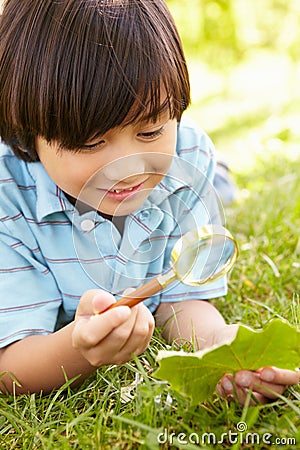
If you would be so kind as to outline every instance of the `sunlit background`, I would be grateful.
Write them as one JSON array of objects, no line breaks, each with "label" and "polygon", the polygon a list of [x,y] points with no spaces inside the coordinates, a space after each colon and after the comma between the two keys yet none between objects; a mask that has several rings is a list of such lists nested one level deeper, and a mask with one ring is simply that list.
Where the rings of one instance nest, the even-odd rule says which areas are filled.
[{"label": "sunlit background", "polygon": [[189,63],[193,102],[188,114],[195,120],[210,134],[218,149],[228,160],[233,171],[241,172],[252,167],[258,157],[267,158],[269,154],[280,152],[292,158],[299,157],[300,134],[300,0],[167,0],[181,34]]},{"label": "sunlit background", "polygon": [[181,34],[189,63],[192,88],[192,104],[189,113],[212,137],[219,151],[226,156],[233,170],[239,172],[249,170],[258,158],[265,158],[277,152],[286,154],[290,158],[299,158],[300,154],[300,0],[261,0],[257,1],[241,0],[167,0]]}]

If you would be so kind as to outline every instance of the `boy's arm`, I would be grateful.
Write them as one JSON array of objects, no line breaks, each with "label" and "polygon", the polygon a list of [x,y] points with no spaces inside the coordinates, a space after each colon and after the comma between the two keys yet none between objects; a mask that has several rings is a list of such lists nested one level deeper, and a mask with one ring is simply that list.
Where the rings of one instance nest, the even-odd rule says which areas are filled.
[{"label": "boy's arm", "polygon": [[[3,374],[0,379],[0,390],[12,392],[15,388],[17,394],[42,391],[46,393],[50,392],[53,388],[62,386],[66,381],[64,377],[64,370],[69,380],[81,374],[81,379],[86,377],[96,369],[71,345],[74,326],[74,322],[56,332],[45,336],[33,335],[16,342],[0,350],[0,373]],[[12,377],[7,372],[11,372],[21,385],[22,387],[14,386]]]},{"label": "boy's arm", "polygon": [[237,325],[227,325],[219,312],[209,301],[194,300],[189,301],[161,303],[157,310],[155,317],[157,326],[163,327],[162,335],[168,343],[179,339],[181,344],[185,341],[192,342],[196,350],[206,348],[220,342],[234,337],[237,331]]},{"label": "boy's arm", "polygon": [[[147,348],[153,332],[154,324],[153,317],[147,308],[141,304],[131,309],[127,307],[120,307],[105,311],[115,300],[112,295],[102,291],[92,290],[85,293],[81,298],[74,321],[57,332],[44,336],[33,335],[10,345],[0,350],[0,390],[17,393],[40,392],[48,393],[55,388],[62,386],[66,381],[65,376],[69,379],[80,376],[80,381],[96,370],[97,367],[108,364],[120,364],[131,359],[132,354],[139,354]],[[22,386],[15,385],[9,373],[10,371]]]},{"label": "boy's arm", "polygon": [[[194,300],[174,303],[161,303],[156,314],[156,325],[163,327],[163,336],[169,343],[179,339],[181,344],[185,341],[192,342],[196,350],[206,348],[216,344],[228,341],[235,337],[239,325],[226,325],[225,321],[216,308],[207,301]],[[265,403],[271,399],[276,398],[276,394],[282,394],[287,386],[299,383],[300,377],[300,372],[295,372],[272,367],[265,367],[254,372],[245,370],[242,370],[236,373],[234,379],[232,374],[224,375],[218,386],[218,390],[221,395],[231,398],[237,395],[237,399],[241,404],[245,403],[247,396],[247,390],[252,389],[253,393],[259,402]]]}]

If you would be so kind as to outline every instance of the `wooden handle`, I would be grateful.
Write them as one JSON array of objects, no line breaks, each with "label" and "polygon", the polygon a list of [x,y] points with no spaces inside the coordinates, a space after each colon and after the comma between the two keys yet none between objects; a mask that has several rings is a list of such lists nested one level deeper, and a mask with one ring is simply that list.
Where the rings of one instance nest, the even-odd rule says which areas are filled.
[{"label": "wooden handle", "polygon": [[156,278],[151,280],[134,291],[128,295],[123,297],[115,303],[111,305],[108,309],[110,309],[119,306],[127,306],[132,307],[160,291],[163,287]]}]

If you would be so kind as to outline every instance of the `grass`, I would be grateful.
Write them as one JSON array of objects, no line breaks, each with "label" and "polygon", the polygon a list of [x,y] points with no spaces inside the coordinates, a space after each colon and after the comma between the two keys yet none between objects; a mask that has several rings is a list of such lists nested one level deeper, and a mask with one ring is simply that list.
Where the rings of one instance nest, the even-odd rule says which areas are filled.
[{"label": "grass", "polygon": [[[192,408],[188,399],[172,391],[166,383],[156,380],[153,376],[157,351],[167,348],[157,329],[149,349],[140,357],[120,367],[104,367],[77,389],[70,389],[70,381],[59,390],[49,395],[0,396],[0,450],[31,449],[142,449],[175,448],[196,449],[203,438],[202,448],[212,448],[207,433],[213,433],[220,440],[223,433],[227,433],[223,443],[216,444],[213,448],[272,448],[271,442],[277,447],[296,449],[300,443],[300,387],[291,388],[275,402],[267,405],[240,406],[222,399],[215,393],[202,404]],[[261,327],[274,317],[281,317],[299,327],[300,315],[299,270],[300,266],[300,159],[298,150],[300,141],[298,128],[291,125],[299,104],[296,97],[291,102],[276,110],[276,121],[272,112],[257,105],[256,112],[245,109],[241,114],[230,114],[227,120],[222,120],[222,125],[209,130],[217,144],[233,162],[232,166],[240,192],[235,203],[226,209],[227,226],[238,240],[240,252],[238,260],[230,276],[228,296],[214,301],[228,322],[239,322],[255,327]],[[228,109],[228,91],[215,104],[216,98],[212,96],[207,110],[211,114],[212,105],[218,111],[226,99]],[[247,440],[248,432],[258,433],[260,444]],[[247,424],[247,432],[235,435],[241,422]],[[245,155],[251,146],[256,148],[255,154]],[[192,113],[197,116],[200,107],[196,104]],[[239,149],[242,141],[242,151],[234,153],[231,149]],[[239,108],[234,98],[235,108]],[[274,443],[276,438],[282,443]],[[270,126],[270,115],[273,121]]]},{"label": "grass", "polygon": [[[168,434],[168,442],[161,444],[160,448],[198,448],[187,440],[179,433],[185,433],[194,443],[206,433],[213,433],[220,438],[223,433],[235,433],[238,422],[247,422],[248,432],[254,432],[267,440],[269,433],[286,443],[292,438],[300,444],[300,391],[298,387],[291,389],[275,403],[253,407],[231,404],[214,394],[203,404],[192,408],[187,399],[169,389],[168,384],[157,381],[152,375],[157,351],[166,347],[157,330],[150,347],[142,356],[120,368],[106,367],[100,370],[77,390],[70,389],[67,382],[63,389],[44,397],[37,395],[0,397],[0,449],[132,449],[136,448],[159,449],[159,442],[166,442],[165,429]],[[300,228],[300,184],[297,176],[300,172],[300,159],[288,159],[281,155],[272,156],[269,160],[258,160],[254,171],[236,176],[240,191],[240,196],[236,203],[227,210],[227,225],[238,239],[240,250],[239,259],[230,277],[230,292],[227,297],[214,301],[228,321],[245,323],[254,327],[260,327],[274,317],[282,317],[298,327],[300,318],[299,282]],[[263,444],[240,444],[232,448],[264,448]],[[235,438],[233,434],[230,442],[219,444],[219,448],[231,448]],[[239,433],[240,441],[248,435]],[[284,448],[298,448],[291,443]]]}]

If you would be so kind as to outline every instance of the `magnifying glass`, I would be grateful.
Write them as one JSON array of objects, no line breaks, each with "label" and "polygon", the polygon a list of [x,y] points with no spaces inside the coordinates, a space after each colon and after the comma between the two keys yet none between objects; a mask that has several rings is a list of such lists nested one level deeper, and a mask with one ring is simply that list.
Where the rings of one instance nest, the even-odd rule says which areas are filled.
[{"label": "magnifying glass", "polygon": [[168,271],[149,281],[128,295],[123,297],[115,303],[111,305],[109,309],[122,305],[132,307],[157,293],[176,280],[178,280],[187,285],[194,286],[206,285],[225,275],[232,267],[237,257],[238,253],[237,243],[229,231],[221,225],[208,225],[190,231],[181,237],[176,243],[171,253],[171,267]]}]

